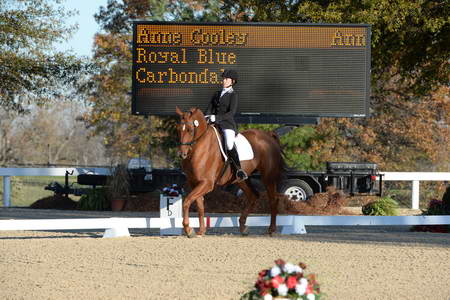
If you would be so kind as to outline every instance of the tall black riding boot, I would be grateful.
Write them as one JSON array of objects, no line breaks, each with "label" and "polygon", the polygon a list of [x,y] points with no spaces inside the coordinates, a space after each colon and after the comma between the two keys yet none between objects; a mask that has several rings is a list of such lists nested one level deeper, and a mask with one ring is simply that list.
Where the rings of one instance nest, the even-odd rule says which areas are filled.
[{"label": "tall black riding boot", "polygon": [[228,156],[231,160],[235,168],[236,172],[236,176],[238,179],[238,181],[242,181],[247,179],[249,177],[248,176],[245,171],[241,168],[240,162],[237,151],[236,146],[229,150],[228,151]]}]

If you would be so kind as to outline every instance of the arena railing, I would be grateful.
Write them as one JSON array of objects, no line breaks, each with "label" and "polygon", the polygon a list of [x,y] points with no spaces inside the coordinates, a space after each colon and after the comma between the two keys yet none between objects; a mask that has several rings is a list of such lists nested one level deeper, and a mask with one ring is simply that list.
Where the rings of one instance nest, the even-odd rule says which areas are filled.
[{"label": "arena railing", "polygon": [[[110,171],[108,168],[90,167],[60,167],[56,168],[0,168],[0,174],[3,178],[3,207],[11,207],[11,177],[16,176],[65,176],[67,170],[70,174],[73,170],[73,176],[81,174],[89,174],[108,175]],[[410,208],[415,209],[419,209],[420,197],[420,181],[442,181],[446,182],[450,181],[450,172],[379,172],[384,175],[382,181],[407,181],[412,182],[412,187],[411,204]]]}]

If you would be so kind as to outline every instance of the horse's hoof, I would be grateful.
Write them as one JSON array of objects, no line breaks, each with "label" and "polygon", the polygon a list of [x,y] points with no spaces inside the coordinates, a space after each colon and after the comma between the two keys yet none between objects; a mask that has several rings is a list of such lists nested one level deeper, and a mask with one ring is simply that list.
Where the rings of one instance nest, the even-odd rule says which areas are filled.
[{"label": "horse's hoof", "polygon": [[281,235],[279,233],[275,232],[267,232],[267,236],[268,235],[271,237],[280,237]]},{"label": "horse's hoof", "polygon": [[247,236],[249,235],[249,231],[248,226],[245,226],[243,230],[241,230],[241,235],[243,236]]},{"label": "horse's hoof", "polygon": [[196,237],[196,233],[195,230],[191,229],[189,233],[186,233],[186,235],[188,238],[192,238]]}]

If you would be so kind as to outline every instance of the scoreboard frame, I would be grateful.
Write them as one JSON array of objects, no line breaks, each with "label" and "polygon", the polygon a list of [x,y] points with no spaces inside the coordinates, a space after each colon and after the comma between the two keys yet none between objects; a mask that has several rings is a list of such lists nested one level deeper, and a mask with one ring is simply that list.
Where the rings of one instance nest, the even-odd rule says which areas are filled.
[{"label": "scoreboard frame", "polygon": [[[239,64],[239,59],[245,58],[245,51],[268,51],[279,48],[288,51],[306,51],[312,55],[320,51],[324,52],[326,60],[328,53],[357,53],[362,60],[355,63],[358,67],[358,73],[355,77],[363,77],[355,88],[357,95],[355,103],[359,108],[351,112],[352,102],[346,103],[347,107],[341,109],[339,105],[333,106],[338,101],[345,101],[345,97],[336,94],[339,100],[328,99],[323,103],[318,103],[322,110],[314,111],[315,99],[321,99],[320,92],[326,97],[330,97],[325,90],[318,88],[314,91],[319,95],[308,104],[312,109],[306,112],[301,109],[296,110],[294,102],[288,102],[293,104],[294,109],[285,108],[283,112],[272,105],[270,111],[262,111],[247,109],[242,110],[238,108],[237,120],[241,123],[311,123],[312,119],[323,117],[369,117],[370,82],[371,42],[371,26],[367,24],[320,24],[298,23],[207,23],[144,21],[133,21],[132,57],[132,94],[131,109],[133,115],[158,115],[162,116],[175,115],[175,105],[186,109],[190,106],[204,109],[205,103],[209,102],[209,98],[215,90],[220,88],[219,82],[220,78],[214,83],[209,82],[199,87],[199,84],[190,84],[188,88],[183,87],[189,85],[178,82],[166,75],[167,82],[163,82],[160,75],[166,72],[159,71],[159,82],[157,77],[146,78],[144,70],[153,70],[153,67],[174,66],[168,70],[176,74],[175,67],[183,66],[191,66],[198,67],[200,63],[208,63],[208,50],[212,57],[213,51],[233,51],[228,56],[222,55],[220,70],[228,68],[234,68],[238,70],[240,77],[237,87],[240,104],[251,97],[253,90],[246,91],[249,76],[249,72],[241,74],[240,70],[245,62]],[[168,99],[173,109],[169,110],[147,109],[142,109],[142,102],[147,100],[142,95],[143,86],[158,86],[148,89],[157,91],[163,99]],[[167,28],[180,28],[180,30],[165,36],[154,34],[142,35],[143,29],[138,33],[137,27],[143,28],[149,26]],[[274,33],[280,28],[280,34],[269,37],[273,42],[258,38],[251,39],[252,35],[248,33],[243,33],[244,29],[256,35],[261,28]],[[307,38],[299,40],[280,39],[280,35],[289,30],[306,32]],[[194,101],[183,102],[175,97],[171,97],[170,92],[189,89]],[[315,40],[315,33],[324,29],[337,31],[330,41],[331,45],[323,44],[322,40],[329,41],[322,37]],[[200,28],[196,32],[192,31],[190,40],[185,39],[181,31],[189,31],[185,28]],[[193,64],[187,52],[192,52],[194,48],[201,52]],[[272,96],[261,100],[263,105],[268,105],[275,100]],[[146,49],[156,49],[154,53],[164,53],[161,55],[147,56]],[[357,34],[345,34],[346,30],[350,32],[356,30],[366,33],[362,38]],[[208,89],[208,93],[203,92],[203,97],[196,97],[195,92],[199,89]],[[289,101],[302,101],[302,99],[292,99],[292,95],[296,93],[295,86],[291,89]],[[174,54],[174,49],[178,49],[177,56],[170,56],[170,52],[160,51],[162,49],[171,49]],[[346,82],[344,76],[336,80],[346,86],[352,82]],[[218,28],[214,34],[206,34],[207,29]],[[324,81],[335,78],[328,74],[324,74]],[[257,46],[261,44],[276,42],[270,46]],[[351,59],[344,57],[342,61],[352,63]],[[297,47],[299,43],[307,43],[305,47]],[[225,31],[231,28],[236,30],[230,33]],[[267,63],[273,68],[273,60]],[[346,65],[345,73],[351,72]],[[264,66],[258,66],[260,70],[264,71]],[[328,111],[323,111],[331,107],[335,108]],[[301,90],[303,94],[312,93]],[[205,34],[198,39],[199,34]],[[300,58],[307,55],[301,54]],[[260,56],[264,59],[264,53]],[[203,60],[200,62],[200,54]],[[212,64],[217,64],[216,60]],[[306,74],[304,78],[308,79]],[[159,64],[155,63],[163,61]]]}]

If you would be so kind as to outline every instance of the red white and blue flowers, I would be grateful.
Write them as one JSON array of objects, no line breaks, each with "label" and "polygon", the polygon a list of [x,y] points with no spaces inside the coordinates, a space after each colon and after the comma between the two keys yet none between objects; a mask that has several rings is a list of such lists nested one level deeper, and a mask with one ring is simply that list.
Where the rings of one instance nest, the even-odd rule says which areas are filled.
[{"label": "red white and blue flowers", "polygon": [[290,263],[286,263],[281,259],[275,260],[275,266],[270,269],[262,270],[259,274],[258,278],[255,284],[255,289],[245,294],[241,299],[262,299],[266,300],[279,299],[294,299],[319,300],[321,296],[319,284],[317,282],[314,274],[312,274],[305,276],[304,271],[306,269],[306,265],[302,263],[295,265]]}]

